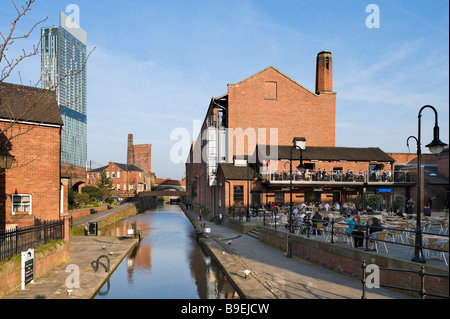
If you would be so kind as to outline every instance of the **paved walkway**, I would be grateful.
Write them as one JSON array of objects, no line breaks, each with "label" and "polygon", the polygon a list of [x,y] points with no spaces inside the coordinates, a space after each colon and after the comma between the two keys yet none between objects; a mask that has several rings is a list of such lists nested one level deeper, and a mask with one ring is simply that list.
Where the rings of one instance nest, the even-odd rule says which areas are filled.
[{"label": "paved walkway", "polygon": [[[261,242],[257,239],[250,236],[241,234],[225,226],[205,221],[206,227],[212,230],[205,241],[222,265],[227,274],[239,287],[242,292],[247,298],[264,299],[361,299],[362,293],[362,285],[360,280],[350,278],[327,269],[298,258],[287,258],[286,253]],[[368,290],[366,294],[367,299],[411,299],[410,297],[382,288]],[[197,220],[197,214],[189,210],[187,212],[193,220]],[[245,278],[244,269],[252,271],[246,280]]]},{"label": "paved walkway", "polygon": [[[91,299],[106,281],[110,275],[118,266],[134,246],[138,243],[138,239],[130,238],[98,237],[83,236],[71,236],[69,240],[69,248],[70,260],[52,270],[43,276],[35,280],[35,283],[31,283],[27,285],[25,290],[17,290],[11,294],[5,297],[5,299]],[[103,255],[108,257],[110,261],[110,271],[106,272],[104,268],[97,263],[98,258]],[[79,270],[79,283],[78,287],[71,287],[76,285],[75,277],[75,273],[74,269]],[[107,266],[107,259],[102,257],[99,261]],[[93,270],[92,261],[98,267],[97,271]],[[69,281],[67,285],[66,280]]]}]

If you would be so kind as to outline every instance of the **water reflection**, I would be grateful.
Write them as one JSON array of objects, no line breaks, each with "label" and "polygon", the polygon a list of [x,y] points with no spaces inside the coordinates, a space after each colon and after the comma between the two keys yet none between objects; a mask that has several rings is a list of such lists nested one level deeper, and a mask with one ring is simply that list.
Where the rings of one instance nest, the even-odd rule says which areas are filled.
[{"label": "water reflection", "polygon": [[124,299],[128,298],[143,299],[229,299],[237,296],[233,288],[214,261],[208,256],[204,252],[193,237],[193,228],[190,222],[178,206],[165,206],[132,217],[112,225],[102,234],[106,236],[126,236],[133,222],[142,234],[142,239],[139,245],[135,247],[110,277],[109,287],[100,288],[101,293],[96,295],[95,299]]}]

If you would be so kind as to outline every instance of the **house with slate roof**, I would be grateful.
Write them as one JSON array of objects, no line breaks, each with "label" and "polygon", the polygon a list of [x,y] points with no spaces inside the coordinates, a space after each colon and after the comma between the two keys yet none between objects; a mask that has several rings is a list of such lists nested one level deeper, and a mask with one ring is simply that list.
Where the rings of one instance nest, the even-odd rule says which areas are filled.
[{"label": "house with slate roof", "polygon": [[113,162],[108,162],[110,163],[106,166],[90,170],[87,173],[87,184],[95,186],[100,177],[102,172],[106,172],[106,176],[110,178],[114,186],[112,193],[113,196],[117,196],[121,198],[132,197],[141,192],[146,190],[145,177],[144,170],[143,170],[134,164],[125,164]]},{"label": "house with slate roof", "polygon": [[42,220],[58,220],[64,212],[67,212],[67,185],[61,175],[60,170],[60,137],[63,124],[55,93],[47,90],[7,83],[0,83],[0,151],[9,153],[15,157],[11,167],[0,169],[0,231],[33,225],[35,217]]}]

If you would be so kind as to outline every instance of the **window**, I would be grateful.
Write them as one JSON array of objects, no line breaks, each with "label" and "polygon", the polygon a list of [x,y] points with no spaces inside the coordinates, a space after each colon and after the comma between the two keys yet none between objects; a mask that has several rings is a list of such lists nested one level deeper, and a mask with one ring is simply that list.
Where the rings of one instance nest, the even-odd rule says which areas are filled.
[{"label": "window", "polygon": [[117,184],[117,191],[120,191],[120,184]]},{"label": "window", "polygon": [[133,184],[129,184],[129,191],[133,191]]},{"label": "window", "polygon": [[16,194],[12,195],[12,214],[15,215],[15,213],[29,213],[31,216],[32,210],[32,196],[28,194]]},{"label": "window", "polygon": [[110,173],[113,175],[110,177],[115,178],[115,172]]},{"label": "window", "polygon": [[117,171],[117,178],[120,178],[120,171]]},{"label": "window", "polygon": [[139,173],[139,178],[141,178],[141,173]]},{"label": "window", "polygon": [[284,201],[285,197],[283,192],[277,192],[275,193],[275,197],[274,199],[276,204],[284,204]]},{"label": "window", "polygon": [[276,100],[277,98],[277,82],[270,81],[266,81],[268,82],[265,82],[265,86],[264,90],[265,96],[264,94],[264,99],[269,100]]},{"label": "window", "polygon": [[244,187],[242,186],[233,186],[234,194],[233,193],[234,201],[237,205],[243,205],[243,199],[244,199],[243,195]]}]

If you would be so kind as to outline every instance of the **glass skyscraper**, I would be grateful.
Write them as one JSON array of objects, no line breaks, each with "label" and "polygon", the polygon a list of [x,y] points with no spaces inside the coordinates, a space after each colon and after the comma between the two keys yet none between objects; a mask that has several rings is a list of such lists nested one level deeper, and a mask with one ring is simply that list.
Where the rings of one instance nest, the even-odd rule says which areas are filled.
[{"label": "glass skyscraper", "polygon": [[61,137],[61,162],[79,167],[85,168],[87,163],[87,81],[86,60],[87,56],[86,39],[86,32],[83,30],[62,12],[60,12],[60,27],[46,27],[41,30],[42,35],[41,48],[41,79],[43,88],[55,88],[56,97],[60,108],[64,126]]}]

